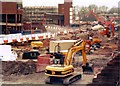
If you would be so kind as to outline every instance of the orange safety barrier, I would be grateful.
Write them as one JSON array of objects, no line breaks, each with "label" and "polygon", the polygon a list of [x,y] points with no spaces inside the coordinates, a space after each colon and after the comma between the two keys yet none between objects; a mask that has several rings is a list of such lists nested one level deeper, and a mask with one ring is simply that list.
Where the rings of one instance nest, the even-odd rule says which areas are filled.
[{"label": "orange safety barrier", "polygon": [[50,35],[50,38],[52,38],[52,35]]},{"label": "orange safety barrier", "polygon": [[17,39],[12,39],[12,42],[17,42]]},{"label": "orange safety barrier", "polygon": [[38,36],[39,39],[43,39],[43,36]]},{"label": "orange safety barrier", "polygon": [[26,40],[27,41],[30,39],[27,37]]},{"label": "orange safety barrier", "polygon": [[64,32],[60,32],[60,34],[64,34]]},{"label": "orange safety barrier", "polygon": [[46,35],[46,38],[48,38],[48,35]]},{"label": "orange safety barrier", "polygon": [[20,41],[23,42],[23,38],[20,38]]},{"label": "orange safety barrier", "polygon": [[8,40],[4,40],[4,43],[8,43]]},{"label": "orange safety barrier", "polygon": [[35,40],[35,37],[32,37],[32,40]]}]

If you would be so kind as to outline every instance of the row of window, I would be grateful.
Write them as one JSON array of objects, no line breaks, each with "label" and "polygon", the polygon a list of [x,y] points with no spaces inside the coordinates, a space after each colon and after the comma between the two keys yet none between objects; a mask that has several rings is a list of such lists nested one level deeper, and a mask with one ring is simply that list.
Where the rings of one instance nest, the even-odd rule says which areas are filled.
[{"label": "row of window", "polygon": [[37,14],[31,15],[33,14],[28,14],[25,16],[44,16],[44,14]]},{"label": "row of window", "polygon": [[[0,21],[4,22],[13,23],[18,22],[16,23],[21,23],[22,19],[22,15],[17,15],[17,19],[16,20],[16,15],[14,14],[7,14],[9,15],[4,14],[0,14],[1,17],[2,15],[2,18],[0,18]],[[6,20],[6,18],[7,18],[7,19]]]},{"label": "row of window", "polygon": [[28,14],[43,14],[47,12],[48,13],[57,13],[57,11],[48,11],[44,10],[46,11],[25,11],[27,15]]},{"label": "row of window", "polygon": [[24,10],[28,11],[26,10],[33,11],[37,11],[50,10],[57,10],[57,8],[33,8],[27,9],[29,8],[24,8]]},{"label": "row of window", "polygon": [[17,26],[18,27],[12,26],[8,26],[7,28],[4,24],[3,26],[0,26],[1,27],[0,32],[0,34],[9,34],[20,33],[21,32],[21,28],[23,27]]},{"label": "row of window", "polygon": [[41,19],[39,18],[43,19],[45,17],[43,16],[29,16],[29,18],[38,18]]}]

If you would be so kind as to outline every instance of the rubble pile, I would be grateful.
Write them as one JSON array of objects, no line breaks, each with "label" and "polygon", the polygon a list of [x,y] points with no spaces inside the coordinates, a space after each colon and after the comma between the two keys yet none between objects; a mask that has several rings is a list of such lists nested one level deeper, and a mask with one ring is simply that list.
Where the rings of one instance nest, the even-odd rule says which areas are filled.
[{"label": "rubble pile", "polygon": [[104,47],[102,44],[102,47],[96,51],[95,50],[93,54],[96,55],[105,55],[106,57],[110,57],[113,51],[117,49],[117,48],[116,44],[110,44],[106,43],[105,45],[104,43]]},{"label": "rubble pile", "polygon": [[91,84],[86,85],[88,86],[108,86],[106,85],[111,86],[119,86],[120,82],[119,80],[119,76],[120,68],[119,70],[120,58],[120,54],[118,53],[119,54],[107,63],[107,67],[106,65],[101,72],[101,74],[100,72],[97,76],[97,78],[94,78]]},{"label": "rubble pile", "polygon": [[110,58],[94,58],[96,59],[91,59],[90,62],[92,65],[93,63],[95,67],[105,67],[106,65],[110,60]]},{"label": "rubble pile", "polygon": [[21,75],[26,75],[31,74],[35,72],[36,67],[35,63],[36,64],[35,62],[30,60],[30,61],[25,62],[17,61],[3,61],[2,64],[2,74],[5,76],[12,75],[10,74]]}]

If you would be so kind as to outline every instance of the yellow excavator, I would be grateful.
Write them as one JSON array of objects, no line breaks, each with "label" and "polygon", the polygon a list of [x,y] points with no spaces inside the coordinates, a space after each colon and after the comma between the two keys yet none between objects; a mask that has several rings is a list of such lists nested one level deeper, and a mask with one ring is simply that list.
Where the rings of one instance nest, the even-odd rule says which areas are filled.
[{"label": "yellow excavator", "polygon": [[[61,84],[66,84],[64,85],[69,84],[70,84],[80,79],[81,79],[81,73],[79,72],[74,71],[74,68],[72,64],[72,61],[73,57],[72,59],[73,54],[80,50],[82,50],[83,63],[82,70],[83,68],[83,73],[86,72],[91,72],[92,74],[93,70],[92,65],[91,67],[87,61],[85,50],[85,48],[86,42],[82,40],[77,42],[68,50],[67,54],[68,55],[64,57],[66,58],[63,57],[65,56],[60,53],[55,53],[58,54],[54,57],[60,56],[60,57],[64,58],[64,60],[63,63],[59,62],[56,64],[54,64],[47,66],[46,65],[45,74],[46,75],[48,76],[45,81],[47,83],[55,84],[53,83]],[[60,61],[62,61],[61,59]]]}]

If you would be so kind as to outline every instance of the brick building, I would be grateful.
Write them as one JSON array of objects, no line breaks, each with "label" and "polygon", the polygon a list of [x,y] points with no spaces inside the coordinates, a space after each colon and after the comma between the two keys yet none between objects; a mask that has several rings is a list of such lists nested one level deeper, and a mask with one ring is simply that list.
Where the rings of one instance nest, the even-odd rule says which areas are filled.
[{"label": "brick building", "polygon": [[19,2],[16,2],[16,0],[15,1],[14,3],[14,1],[10,2],[11,1],[7,2],[8,1],[4,2],[6,1],[0,1],[0,7],[1,5],[0,12],[0,18],[1,16],[0,25],[0,34],[4,34],[17,33],[21,31],[22,29],[23,24],[22,23],[22,12],[23,14],[22,5],[22,0],[19,0]]},{"label": "brick building", "polygon": [[[64,4],[58,4],[58,8],[54,6],[36,6],[28,7],[24,7],[24,14],[25,14],[24,16],[26,17],[23,17],[29,20],[29,22],[40,22],[46,24],[51,24],[62,25],[60,26],[65,25],[65,26],[67,25],[71,25],[69,24],[73,23],[73,17],[72,19],[73,15],[72,2],[72,0],[64,0]],[[32,28],[33,30],[33,27]]]},{"label": "brick building", "polygon": [[36,29],[40,31],[40,32],[44,32],[44,31],[45,27],[44,29],[44,24],[53,24],[53,20],[54,21],[51,17],[47,18],[49,17],[45,17],[46,13],[51,14],[51,13],[54,14],[58,13],[57,7],[53,6],[26,6],[28,7],[24,7],[24,13],[23,18],[24,16],[23,21],[24,19],[24,23],[23,27],[24,25],[24,30],[36,30]]},{"label": "brick building", "polygon": [[[53,6],[29,6],[31,7],[27,6],[29,7],[24,7],[24,13],[25,15],[24,16],[29,19],[30,22],[43,22],[45,12],[46,13],[54,13],[52,14],[58,13],[57,7]],[[54,20],[50,19],[46,19],[46,22],[51,22]]]},{"label": "brick building", "polygon": [[69,25],[74,22],[72,21],[73,19],[73,15],[72,11],[73,13],[72,4],[72,0],[64,0],[64,4],[58,4],[58,14],[63,14],[64,16],[64,25],[67,26],[65,25]]}]

